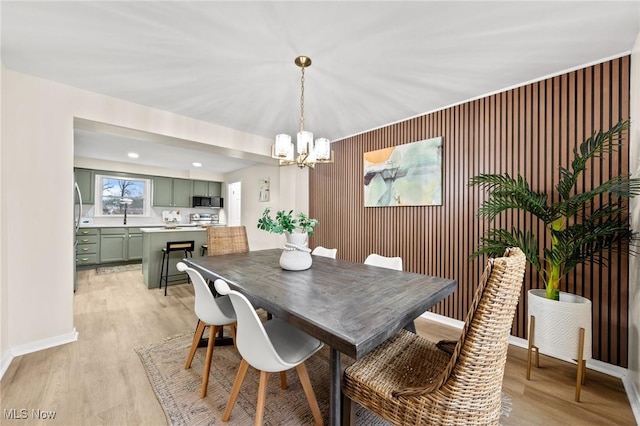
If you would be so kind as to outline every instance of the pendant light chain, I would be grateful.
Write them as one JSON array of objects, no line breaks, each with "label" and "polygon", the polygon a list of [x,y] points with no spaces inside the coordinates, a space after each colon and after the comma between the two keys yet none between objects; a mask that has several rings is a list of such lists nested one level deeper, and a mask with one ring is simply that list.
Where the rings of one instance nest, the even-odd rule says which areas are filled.
[{"label": "pendant light chain", "polygon": [[300,131],[304,131],[304,82],[305,66],[301,67],[301,89],[300,108]]},{"label": "pendant light chain", "polygon": [[316,163],[333,163],[333,152],[330,147],[330,141],[326,138],[319,138],[314,141],[312,132],[304,130],[304,114],[305,68],[309,67],[312,63],[311,58],[304,56],[297,56],[294,61],[295,65],[301,68],[300,89],[300,130],[296,136],[296,142],[293,144],[291,136],[283,133],[276,135],[275,142],[271,150],[271,157],[279,160],[279,166],[290,165],[296,165],[302,169],[305,167],[314,168]]}]

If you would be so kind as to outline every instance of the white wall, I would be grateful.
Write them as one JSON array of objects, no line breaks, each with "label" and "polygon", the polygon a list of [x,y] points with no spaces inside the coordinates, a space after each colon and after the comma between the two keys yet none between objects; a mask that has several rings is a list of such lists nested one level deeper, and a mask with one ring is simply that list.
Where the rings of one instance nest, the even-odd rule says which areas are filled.
[{"label": "white wall", "polygon": [[[74,340],[75,336],[73,320],[73,278],[74,264],[73,241],[73,125],[75,117],[228,148],[265,156],[270,156],[270,140],[170,113],[153,109],[3,69],[2,74],[2,145],[0,195],[2,206],[0,220],[0,245],[1,313],[0,342],[4,362],[9,350],[15,355]],[[33,196],[39,199],[38,221],[25,217],[26,212],[34,212]]]},{"label": "white wall", "polygon": [[4,67],[0,61],[0,378],[10,363],[8,335],[9,331],[8,324],[8,282],[5,265],[6,240],[5,231],[7,229],[5,212],[6,206],[6,200],[3,189],[5,180],[3,162],[1,159],[5,157],[5,143],[3,121],[3,110],[4,99],[2,95]]},{"label": "white wall", "polygon": [[[292,210],[308,213],[308,170],[292,166],[279,167],[275,166],[257,166],[227,174],[225,180],[227,182],[235,182],[240,181],[242,185],[242,213],[241,224],[246,226],[250,250],[258,250],[283,247],[285,242],[284,235],[271,234],[257,228],[257,222],[265,208],[270,207],[272,214],[279,210]],[[258,198],[259,190],[259,179],[269,178],[270,182],[271,193],[269,202],[260,202]]]},{"label": "white wall", "polygon": [[[640,314],[640,256],[630,256],[629,267],[630,286],[629,293],[629,362],[628,366],[629,378],[635,389],[633,393],[628,392],[631,400],[635,394],[636,419],[640,422]],[[631,61],[630,102],[631,129],[630,134],[630,171],[633,177],[640,177],[640,36],[639,34],[632,51]],[[640,232],[640,197],[636,197],[630,201],[630,213],[632,227],[636,232]]]}]

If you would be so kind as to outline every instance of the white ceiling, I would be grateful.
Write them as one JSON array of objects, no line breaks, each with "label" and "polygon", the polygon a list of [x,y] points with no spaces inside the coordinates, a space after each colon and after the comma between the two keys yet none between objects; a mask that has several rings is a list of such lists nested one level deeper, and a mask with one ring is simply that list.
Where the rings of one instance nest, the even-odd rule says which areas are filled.
[{"label": "white ceiling", "polygon": [[[305,73],[305,128],[320,136],[335,140],[526,82],[629,52],[640,30],[640,3],[636,1],[614,2],[505,2],[472,1],[384,2],[193,2],[189,1],[93,2],[25,2],[1,1],[1,38],[2,60],[6,68],[269,138],[280,132],[295,134],[299,124],[300,71],[292,61],[300,54],[312,57],[313,64]],[[83,156],[102,158],[117,155],[136,146],[136,139],[122,142],[87,131],[77,132],[76,151]],[[179,150],[160,153],[147,164],[178,169],[192,162],[193,152]],[[233,164],[223,157],[229,169],[239,168],[255,162],[238,159]]]},{"label": "white ceiling", "polygon": [[[177,170],[210,170],[223,174],[259,163],[251,160],[235,158],[218,153],[212,147],[202,143],[197,147],[187,147],[181,144],[175,145],[162,145],[161,149],[158,148],[158,142],[155,137],[140,139],[81,129],[75,129],[74,133],[75,149],[73,154],[77,157],[90,158],[125,163],[140,164]],[[139,155],[137,159],[127,157],[131,151]],[[194,161],[200,163],[200,167],[193,166]]]}]

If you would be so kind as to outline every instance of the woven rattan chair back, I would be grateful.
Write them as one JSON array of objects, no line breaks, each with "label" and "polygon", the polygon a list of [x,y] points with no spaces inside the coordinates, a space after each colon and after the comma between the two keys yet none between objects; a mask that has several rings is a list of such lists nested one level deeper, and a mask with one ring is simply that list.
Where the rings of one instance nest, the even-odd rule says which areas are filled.
[{"label": "woven rattan chair back", "polygon": [[246,230],[245,226],[231,226],[227,227],[217,226],[211,226],[207,228],[208,238],[208,245],[207,252],[208,256],[214,256],[235,253],[244,253],[249,252],[249,248]]},{"label": "woven rattan chair back", "polygon": [[526,258],[520,249],[512,248],[503,257],[489,260],[484,272],[482,281],[476,292],[472,306],[468,312],[462,334],[455,347],[451,358],[441,377],[442,391],[458,395],[473,395],[483,407],[492,407],[490,417],[499,418],[501,403],[501,392],[511,329],[518,301],[521,293],[526,264]]},{"label": "woven rattan chair back", "polygon": [[[458,341],[433,343],[421,337],[403,330],[380,347],[347,369],[343,382],[344,393],[349,399],[357,402],[395,424],[498,424],[501,411],[501,391],[510,333],[517,304],[521,293],[526,263],[525,255],[518,248],[510,248],[504,257],[489,260],[466,318],[461,336]],[[414,371],[413,375],[407,375],[405,371]]]}]

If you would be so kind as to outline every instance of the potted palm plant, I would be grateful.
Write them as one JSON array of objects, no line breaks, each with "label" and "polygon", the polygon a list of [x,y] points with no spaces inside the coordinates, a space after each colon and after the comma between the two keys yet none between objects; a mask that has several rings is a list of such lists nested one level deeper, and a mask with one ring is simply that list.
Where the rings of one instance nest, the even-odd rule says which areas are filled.
[{"label": "potted palm plant", "polygon": [[[560,291],[562,280],[578,265],[590,262],[606,266],[606,254],[611,248],[629,253],[627,244],[636,237],[629,224],[626,200],[640,193],[640,180],[626,176],[616,176],[592,189],[578,190],[577,182],[591,160],[612,152],[620,146],[629,126],[629,120],[619,122],[608,130],[595,133],[574,149],[574,158],[569,168],[560,167],[560,178],[555,188],[559,199],[553,202],[545,191],[535,191],[522,176],[513,177],[507,174],[481,174],[470,179],[469,185],[482,187],[489,195],[478,211],[478,217],[487,217],[491,222],[503,212],[512,209],[519,210],[530,215],[543,223],[551,243],[550,247],[543,247],[541,259],[538,241],[541,237],[528,230],[491,228],[481,241],[472,258],[483,255],[500,256],[508,246],[519,247],[542,278],[546,288],[529,290],[528,299],[530,357],[532,347],[553,356],[580,360],[578,375],[585,360],[591,358],[591,302],[585,298]],[[602,197],[603,201],[598,207],[593,207],[596,197]],[[578,388],[576,400],[580,397]]]},{"label": "potted palm plant", "polygon": [[266,208],[259,219],[257,226],[259,229],[278,234],[285,234],[287,241],[284,247],[282,255],[280,259],[280,266],[284,269],[294,271],[305,270],[311,267],[312,262],[311,251],[308,247],[308,236],[313,235],[314,227],[318,225],[318,221],[301,212],[294,217],[293,209],[287,212],[283,210],[277,211],[275,217],[271,216],[270,208]]}]

